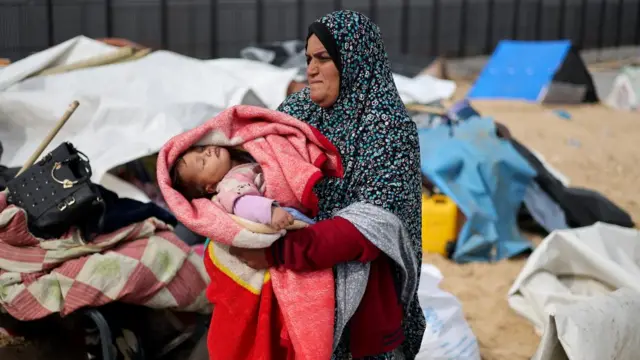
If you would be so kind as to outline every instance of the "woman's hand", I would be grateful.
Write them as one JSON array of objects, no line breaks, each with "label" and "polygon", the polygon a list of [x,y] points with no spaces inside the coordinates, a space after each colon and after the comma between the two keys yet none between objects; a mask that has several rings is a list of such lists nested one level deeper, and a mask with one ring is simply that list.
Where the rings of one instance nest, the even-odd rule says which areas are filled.
[{"label": "woman's hand", "polygon": [[235,256],[248,266],[257,270],[261,270],[269,268],[269,264],[267,258],[265,249],[250,249],[234,247],[230,247],[229,252],[231,255]]}]

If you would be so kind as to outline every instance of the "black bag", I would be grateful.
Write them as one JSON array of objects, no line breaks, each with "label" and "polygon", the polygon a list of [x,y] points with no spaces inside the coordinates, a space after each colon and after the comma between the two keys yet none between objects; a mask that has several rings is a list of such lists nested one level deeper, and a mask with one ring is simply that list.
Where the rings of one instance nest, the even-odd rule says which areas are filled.
[{"label": "black bag", "polygon": [[64,142],[21,174],[7,183],[7,187],[9,191],[8,202],[25,210],[27,214],[29,230],[35,236],[46,239],[60,237],[73,226],[79,228],[84,239],[90,241],[99,233],[102,227],[105,210],[105,204],[97,187],[90,180],[92,173],[88,159],[69,142]]}]

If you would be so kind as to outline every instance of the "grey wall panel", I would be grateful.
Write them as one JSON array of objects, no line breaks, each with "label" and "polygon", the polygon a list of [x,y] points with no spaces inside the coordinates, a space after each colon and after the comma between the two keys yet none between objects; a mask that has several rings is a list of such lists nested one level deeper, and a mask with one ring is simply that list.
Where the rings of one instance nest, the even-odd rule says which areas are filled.
[{"label": "grey wall panel", "polygon": [[304,38],[309,23],[334,9],[339,2],[343,8],[360,11],[374,18],[381,28],[387,50],[393,58],[398,55],[424,59],[436,55],[467,56],[489,54],[501,39],[542,40],[571,39],[577,47],[587,49],[640,44],[640,0],[340,0],[49,0],[0,0],[0,57],[8,57],[15,60],[81,34],[91,37],[122,37],[155,48],[164,48],[194,57],[205,58],[220,56],[235,57],[243,47],[257,43]]}]

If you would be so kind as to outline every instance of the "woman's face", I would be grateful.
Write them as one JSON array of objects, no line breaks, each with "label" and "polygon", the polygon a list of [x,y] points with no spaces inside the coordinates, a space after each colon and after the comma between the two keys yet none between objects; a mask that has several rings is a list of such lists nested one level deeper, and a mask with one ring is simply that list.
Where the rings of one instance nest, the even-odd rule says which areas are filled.
[{"label": "woman's face", "polygon": [[335,64],[326,49],[316,35],[311,35],[308,40],[307,44],[306,53],[308,66],[307,67],[307,75],[309,83],[311,100],[318,105],[324,108],[329,108],[335,103],[339,95],[340,83],[340,74]]}]

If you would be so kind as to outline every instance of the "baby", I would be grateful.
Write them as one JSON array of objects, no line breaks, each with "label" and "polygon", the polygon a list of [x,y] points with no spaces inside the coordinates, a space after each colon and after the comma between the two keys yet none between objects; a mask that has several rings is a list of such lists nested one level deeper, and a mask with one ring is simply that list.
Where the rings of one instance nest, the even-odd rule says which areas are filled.
[{"label": "baby", "polygon": [[170,171],[173,187],[188,199],[210,197],[221,205],[227,212],[252,221],[268,225],[275,230],[281,230],[293,223],[293,217],[273,200],[263,196],[265,183],[263,174],[260,167],[248,153],[241,151],[213,145],[196,146],[189,149],[178,158]]}]

